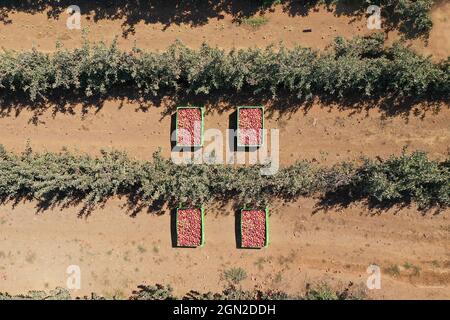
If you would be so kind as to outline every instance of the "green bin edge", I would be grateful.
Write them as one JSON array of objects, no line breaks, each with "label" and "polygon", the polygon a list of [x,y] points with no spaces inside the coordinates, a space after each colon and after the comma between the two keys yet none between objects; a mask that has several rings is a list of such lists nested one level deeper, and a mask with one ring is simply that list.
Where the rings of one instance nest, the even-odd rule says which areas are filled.
[{"label": "green bin edge", "polygon": [[[203,247],[205,241],[204,224],[205,226],[204,219],[204,207],[202,206],[200,207],[201,213],[201,242],[199,246],[192,246],[192,248],[199,247]],[[178,221],[178,210],[191,209],[193,208],[189,208],[177,207],[176,209],[175,226],[176,226],[175,230],[175,234],[177,241],[177,247],[178,245]],[[194,209],[198,209],[198,207],[197,207]]]},{"label": "green bin edge", "polygon": [[[190,106],[181,106],[176,108],[176,146],[181,147],[203,147],[204,141],[204,107]],[[200,109],[201,111],[201,144],[199,145],[179,145],[178,142],[178,110],[180,109]]]},{"label": "green bin edge", "polygon": [[262,110],[262,129],[264,130],[265,127],[264,120],[264,106],[238,106],[237,109],[237,146],[240,147],[259,147],[263,145],[265,140],[265,136],[264,131],[263,132],[262,136],[262,140],[260,144],[254,145],[239,144],[239,110],[244,108],[251,109],[258,108]]}]

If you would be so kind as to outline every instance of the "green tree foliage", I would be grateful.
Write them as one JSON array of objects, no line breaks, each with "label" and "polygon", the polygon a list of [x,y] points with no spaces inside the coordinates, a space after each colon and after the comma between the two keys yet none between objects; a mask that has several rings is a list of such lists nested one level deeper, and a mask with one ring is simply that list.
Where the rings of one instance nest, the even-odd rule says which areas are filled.
[{"label": "green tree foliage", "polygon": [[173,290],[170,285],[166,286],[159,284],[154,285],[142,285],[138,286],[138,290],[133,291],[133,295],[129,298],[132,300],[174,300],[178,299],[173,295]]},{"label": "green tree foliage", "polygon": [[[283,291],[254,289],[250,290],[244,290],[233,285],[228,285],[220,292],[208,292],[202,293],[192,290],[180,297],[174,296],[172,287],[168,285],[154,284],[156,285],[141,285],[126,299],[133,300],[231,300],[284,300],[288,299],[309,300],[352,300],[365,298],[365,294],[351,291],[347,288],[341,291],[333,291],[327,284],[320,284],[317,288],[308,286],[305,294],[289,294]],[[72,297],[68,289],[61,288],[57,288],[47,293],[43,291],[30,291],[26,294],[14,295],[0,292],[0,300],[69,300],[73,299],[90,300],[105,300],[105,297],[93,293],[89,296],[77,297]],[[120,299],[121,297],[112,296],[108,299]]]},{"label": "green tree foliage", "polygon": [[409,37],[428,36],[428,35],[432,28],[433,24],[429,15],[433,4],[435,0],[385,0],[380,2],[388,8],[388,12],[390,16],[391,23],[399,26],[399,29]]},{"label": "green tree foliage", "polygon": [[55,289],[48,292],[42,291],[30,291],[26,294],[12,295],[5,293],[0,292],[0,300],[71,300],[72,298],[69,290],[64,288],[59,287]]},{"label": "green tree foliage", "polygon": [[429,58],[419,55],[399,44],[385,49],[383,36],[378,35],[350,40],[338,38],[330,49],[321,53],[306,48],[296,47],[292,49],[278,48],[232,50],[228,52],[204,44],[199,50],[190,49],[177,42],[163,53],[147,52],[135,48],[129,52],[120,51],[115,42],[110,46],[85,42],[81,48],[70,51],[60,48],[52,55],[34,50],[27,52],[0,52],[0,98],[26,97],[32,101],[49,99],[53,97],[86,98],[93,96],[104,97],[110,96],[119,90],[131,90],[141,95],[160,96],[182,94],[202,95],[246,92],[263,97],[289,96],[307,100],[316,97],[335,100],[352,98],[363,99],[390,98],[405,98],[437,100],[448,98],[450,85],[449,72],[449,60],[434,64]]},{"label": "green tree foliage", "polygon": [[391,157],[385,161],[380,161],[366,160],[363,166],[358,169],[352,184],[352,190],[358,190],[364,196],[376,202],[408,202],[417,202],[421,208],[427,208],[440,205],[444,205],[448,206],[450,203],[450,171],[447,163],[441,163],[429,160],[424,152],[415,152],[409,155],[404,153],[398,157]]},{"label": "green tree foliage", "polygon": [[393,156],[386,160],[379,159],[373,160],[367,159],[359,166],[346,162],[330,167],[323,167],[307,161],[300,161],[295,164],[280,169],[276,174],[268,176],[261,175],[259,165],[249,166],[239,166],[196,164],[177,165],[155,153],[151,162],[143,162],[130,159],[125,153],[117,151],[107,152],[103,151],[101,157],[93,157],[86,155],[77,156],[66,151],[59,153],[35,153],[28,149],[20,155],[10,153],[0,147],[0,201],[28,199],[38,200],[42,207],[58,204],[65,205],[81,202],[85,204],[87,209],[91,209],[113,196],[125,196],[133,207],[152,207],[166,203],[173,207],[177,207],[181,204],[199,205],[214,202],[232,201],[238,206],[264,206],[272,199],[292,200],[301,196],[321,195],[326,198],[332,198],[333,194],[338,195],[337,199],[352,201],[365,200],[375,206],[415,203],[422,209],[450,207],[450,162],[448,158],[442,162],[428,159],[426,153],[416,152],[409,154],[405,151],[399,156]]}]

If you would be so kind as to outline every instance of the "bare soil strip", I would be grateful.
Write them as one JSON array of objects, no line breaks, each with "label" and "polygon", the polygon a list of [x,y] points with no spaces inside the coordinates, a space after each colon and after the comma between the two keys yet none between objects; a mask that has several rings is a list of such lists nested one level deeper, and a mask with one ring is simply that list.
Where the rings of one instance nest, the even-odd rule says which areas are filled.
[{"label": "bare soil strip", "polygon": [[[328,164],[357,159],[362,156],[373,157],[387,157],[392,154],[399,154],[404,146],[409,146],[409,150],[419,149],[429,152],[431,158],[444,158],[450,150],[450,109],[445,106],[438,112],[420,110],[418,116],[413,113],[397,117],[386,117],[380,110],[360,111],[341,111],[336,107],[314,105],[311,109],[297,111],[292,114],[283,114],[266,112],[265,128],[279,130],[280,165],[289,165],[300,159],[316,160],[321,163]],[[101,149],[117,149],[126,151],[130,156],[143,160],[149,160],[154,152],[161,148],[163,157],[170,157],[171,146],[170,137],[173,117],[165,114],[166,108],[151,107],[142,112],[135,104],[117,101],[107,101],[101,109],[91,109],[85,110],[80,106],[74,106],[72,110],[62,113],[48,109],[34,119],[34,111],[22,110],[19,114],[9,113],[0,118],[0,142],[9,150],[22,153],[28,141],[35,151],[61,151],[64,146],[70,150],[97,155]],[[222,111],[208,111],[205,116],[205,129],[219,129],[225,140],[227,128],[235,128],[235,106],[228,106],[231,110]],[[210,143],[206,136],[205,147]],[[225,145],[224,151],[229,152]]]},{"label": "bare soil strip", "polygon": [[[240,16],[229,11],[215,11],[200,20],[197,15],[187,12],[185,16],[180,14],[178,19],[163,19],[173,13],[171,8],[161,8],[162,12],[154,15],[135,12],[109,15],[103,11],[98,12],[91,6],[85,8],[81,7],[81,27],[87,32],[89,40],[110,42],[117,36],[119,46],[130,50],[136,43],[139,48],[150,50],[163,50],[178,39],[190,47],[196,48],[205,42],[211,45],[226,49],[234,48],[261,47],[282,42],[287,47],[299,45],[323,50],[337,36],[350,37],[366,35],[376,31],[368,30],[365,16],[349,16],[342,12],[338,13],[322,8],[309,11],[307,15],[291,14],[279,6],[264,14],[265,22],[257,28],[238,22]],[[67,48],[79,47],[82,40],[82,30],[68,30],[66,26],[68,15],[62,10],[47,10],[11,11],[7,12],[7,16],[0,20],[0,39],[2,48],[17,50],[36,48],[43,51],[53,51],[57,40]],[[450,53],[450,41],[447,31],[450,27],[450,3],[444,3],[432,10],[431,15],[434,25],[428,41],[416,40],[410,42],[418,51],[432,55],[438,60],[446,58]],[[387,32],[389,41],[399,40],[400,35],[395,31]],[[252,17],[251,11],[246,11],[244,17]],[[313,32],[302,32],[310,28]]]},{"label": "bare soil strip", "polygon": [[126,295],[140,283],[165,283],[173,285],[179,295],[191,290],[220,290],[224,284],[220,279],[221,272],[232,267],[243,267],[250,277],[242,283],[247,288],[257,286],[283,289],[289,292],[302,291],[307,283],[327,281],[336,286],[346,286],[351,281],[356,286],[364,287],[368,276],[366,269],[372,263],[378,264],[382,271],[381,289],[368,292],[370,297],[385,298],[450,298],[450,225],[447,212],[437,216],[429,215],[423,216],[414,209],[393,210],[372,217],[364,206],[353,206],[338,212],[314,212],[315,201],[311,199],[304,199],[285,206],[274,204],[270,221],[270,247],[259,250],[236,249],[234,212],[229,208],[207,208],[205,221],[206,241],[204,248],[182,249],[172,247],[169,210],[160,216],[142,213],[133,219],[125,214],[120,200],[112,200],[102,209],[97,210],[87,219],[76,219],[77,208],[55,209],[36,215],[33,203],[20,204],[13,208],[7,204],[0,208],[0,266],[1,290],[16,293],[34,289],[43,289],[66,285],[66,268],[72,264],[81,266],[81,289],[74,294],[88,294],[92,291],[108,295]]}]

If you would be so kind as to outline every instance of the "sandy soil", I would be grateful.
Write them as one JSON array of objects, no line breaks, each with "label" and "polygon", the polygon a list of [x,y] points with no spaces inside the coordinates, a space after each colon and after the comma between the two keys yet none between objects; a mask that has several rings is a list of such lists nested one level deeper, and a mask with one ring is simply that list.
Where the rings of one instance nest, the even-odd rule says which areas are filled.
[{"label": "sandy soil", "polygon": [[[82,15],[82,27],[88,31],[88,39],[98,41],[102,40],[110,43],[117,35],[119,45],[124,48],[130,48],[136,43],[139,47],[151,50],[163,50],[177,39],[192,47],[199,47],[203,42],[223,48],[258,46],[265,46],[282,41],[286,46],[300,45],[323,48],[338,35],[350,37],[356,34],[365,34],[369,32],[365,25],[365,19],[351,22],[352,18],[348,17],[338,17],[324,9],[306,16],[289,16],[279,7],[273,12],[269,12],[264,15],[269,21],[260,27],[255,28],[237,23],[235,16],[223,12],[214,17],[208,18],[207,23],[198,25],[189,21],[185,21],[178,23],[162,22],[156,21],[148,24],[145,20],[139,20],[133,27],[133,33],[126,33],[129,27],[126,18],[113,20],[103,19],[96,19],[93,11]],[[67,14],[63,13],[54,17],[49,18],[46,13],[33,14],[21,12],[9,13],[10,24],[0,25],[0,38],[2,42],[2,47],[9,49],[29,49],[33,45],[41,50],[48,51],[54,50],[57,39],[68,48],[79,47],[83,35],[81,30],[68,30],[66,26]],[[306,33],[301,31],[308,28],[312,28],[314,32]]]},{"label": "sandy soil", "polygon": [[[113,199],[102,209],[97,209],[86,219],[76,218],[79,208],[53,209],[37,215],[35,203],[0,206],[0,291],[19,293],[32,289],[49,289],[66,284],[66,268],[72,264],[80,265],[82,273],[82,289],[74,294],[87,294],[93,291],[107,295],[126,295],[140,283],[171,283],[179,294],[191,289],[218,290],[224,285],[219,276],[223,270],[235,266],[243,267],[250,275],[243,285],[249,287],[256,285],[283,289],[293,292],[303,290],[308,282],[327,281],[336,286],[344,286],[351,281],[357,286],[363,286],[367,278],[366,268],[374,262],[382,267],[382,289],[368,292],[372,298],[401,298],[450,299],[450,228],[448,211],[423,216],[412,207],[375,214],[360,204],[339,211],[315,212],[315,200],[303,199],[287,205],[274,204],[272,208],[270,246],[262,250],[241,250],[236,248],[233,211],[229,209],[207,208],[205,247],[200,249],[178,249],[171,246],[169,211],[160,216],[142,213],[134,218],[128,216],[121,200]],[[280,130],[280,159],[283,166],[300,159],[314,159],[327,164],[356,159],[362,155],[373,157],[400,153],[404,145],[428,151],[433,158],[443,158],[450,150],[450,109],[445,105],[436,113],[421,108],[409,114],[389,116],[377,109],[354,111],[346,111],[339,107],[316,104],[306,112],[303,108],[292,114],[266,113],[266,127]],[[289,47],[297,44],[322,49],[338,34],[348,37],[367,33],[364,20],[321,10],[305,15],[291,15],[280,8],[265,14],[269,22],[256,29],[236,23],[236,10],[210,10],[205,18],[194,12],[171,19],[169,14],[154,15],[150,13],[143,18],[95,13],[88,8],[83,13],[82,25],[89,30],[89,39],[111,41],[117,34],[120,47],[131,48],[134,43],[149,50],[163,50],[177,38],[193,48],[205,41],[221,48],[263,46],[281,41]],[[36,151],[59,151],[62,147],[98,155],[100,148],[125,150],[133,157],[146,160],[161,146],[164,157],[170,155],[170,116],[165,115],[165,107],[141,110],[136,102],[124,101],[106,101],[101,110],[89,109],[84,113],[81,106],[74,105],[72,112],[55,112],[50,108],[37,115],[26,108],[17,114],[3,105],[0,120],[0,142],[9,150],[21,152],[28,141]],[[0,11],[0,45],[6,49],[26,50],[34,45],[41,50],[52,51],[58,39],[69,49],[80,45],[81,32],[77,30],[68,31],[65,26],[67,14],[35,11],[4,12]],[[450,54],[449,30],[450,3],[436,7],[432,14],[435,25],[427,46],[420,40],[412,41],[414,47],[441,60]],[[217,128],[223,132],[229,125],[231,109],[221,112],[209,110],[204,128]],[[399,37],[394,31],[389,34],[390,42]],[[305,28],[313,28],[313,33],[302,33]]]},{"label": "sandy soil", "polygon": [[[411,114],[404,117],[387,117],[376,108],[367,112],[342,111],[317,104],[306,112],[300,111],[288,115],[267,112],[265,124],[266,129],[279,129],[280,165],[288,165],[299,159],[313,159],[327,164],[356,159],[361,156],[382,157],[400,153],[404,146],[409,146],[409,150],[421,149],[429,152],[432,158],[444,158],[450,150],[450,109],[446,107],[436,113],[430,111],[418,116]],[[70,113],[55,113],[50,109],[38,116],[37,124],[32,121],[35,112],[24,110],[18,115],[12,114],[0,118],[0,142],[9,150],[17,152],[23,151],[28,141],[35,151],[60,151],[64,146],[70,150],[98,154],[101,148],[125,150],[132,156],[144,160],[149,160],[154,152],[161,148],[163,156],[170,157],[170,137],[171,117],[164,114],[166,109],[152,107],[144,111],[139,110],[135,104],[122,103],[115,101],[107,101],[101,110],[92,109],[84,114],[81,106],[75,106]],[[209,110],[205,118],[205,130],[219,129],[226,143],[226,129],[233,126],[233,110],[220,112]],[[209,145],[207,134],[205,146]],[[224,152],[230,150],[225,145]]]},{"label": "sandy soil", "polygon": [[[170,6],[145,14],[129,11],[118,13],[112,8],[106,8],[106,11],[96,12],[90,4],[81,5],[81,30],[68,30],[66,26],[68,15],[60,10],[49,10],[7,11],[6,17],[0,20],[0,39],[2,48],[20,50],[35,47],[43,51],[53,51],[57,40],[67,48],[80,47],[83,30],[87,31],[87,38],[92,41],[111,41],[117,36],[119,46],[126,49],[132,48],[135,44],[141,48],[149,50],[164,50],[177,39],[191,47],[199,47],[203,42],[226,49],[235,48],[243,48],[251,46],[261,47],[282,42],[287,47],[299,45],[323,50],[337,36],[352,37],[358,35],[366,35],[374,31],[368,30],[366,18],[362,16],[347,15],[344,7],[339,13],[322,8],[311,10],[306,15],[300,10],[287,10],[280,6],[263,14],[268,21],[259,27],[251,27],[239,22],[241,16],[252,17],[252,8],[221,11],[216,9],[201,16],[192,12],[181,13]],[[432,11],[434,27],[427,41],[419,40],[409,41],[415,49],[426,54],[432,54],[435,59],[446,59],[450,54],[450,37],[448,31],[450,27],[450,4],[443,2]],[[396,31],[380,30],[387,33],[390,43],[401,37]],[[302,32],[306,29],[312,29],[312,32]],[[175,13],[176,18],[168,18]],[[255,13],[256,18],[261,15]]]},{"label": "sandy soil", "polygon": [[[285,206],[275,205],[270,220],[270,247],[259,250],[236,249],[235,234],[235,217],[230,209],[206,208],[206,242],[204,248],[190,249],[173,248],[170,235],[170,213],[159,216],[142,213],[133,219],[125,214],[120,200],[112,200],[102,209],[96,211],[87,219],[76,219],[77,209],[52,210],[36,215],[33,203],[21,204],[13,209],[8,205],[0,207],[0,290],[17,293],[32,289],[42,289],[65,285],[67,277],[66,268],[70,265],[79,265],[81,269],[81,289],[74,294],[87,294],[94,291],[107,295],[127,295],[139,283],[171,283],[179,295],[191,289],[204,290],[219,290],[225,284],[221,279],[222,271],[234,267],[243,267],[249,275],[242,285],[247,288],[254,286],[278,288],[293,292],[304,290],[306,284],[327,281],[335,286],[346,286],[351,280],[356,287],[364,287],[368,275],[365,270],[371,263],[381,266],[381,289],[367,292],[372,298],[423,298],[427,299],[450,298],[450,225],[447,212],[440,215],[421,215],[413,209],[387,212],[370,217],[365,207],[355,206],[341,211],[317,212],[313,214],[315,202],[308,198]],[[399,273],[392,271],[398,265]]]}]

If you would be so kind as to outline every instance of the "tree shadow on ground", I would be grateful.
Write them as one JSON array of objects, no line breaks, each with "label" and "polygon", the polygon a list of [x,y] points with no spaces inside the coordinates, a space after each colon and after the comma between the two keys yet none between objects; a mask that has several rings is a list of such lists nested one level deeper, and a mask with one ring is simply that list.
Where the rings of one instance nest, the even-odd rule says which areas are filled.
[{"label": "tree shadow on ground", "polygon": [[[269,1],[256,0],[252,1],[232,0],[106,0],[79,0],[75,3],[80,7],[82,15],[88,14],[88,18],[96,22],[102,20],[122,20],[123,37],[135,33],[135,26],[141,22],[148,24],[161,23],[165,29],[172,25],[188,24],[193,27],[204,25],[211,19],[224,20],[224,14],[232,15],[234,21],[238,22],[259,13],[263,13],[273,9]],[[48,18],[56,19],[63,14],[67,14],[65,9],[74,4],[72,0],[35,0],[31,1],[3,0],[0,4],[0,23],[7,24],[14,23],[9,16],[9,12],[23,12],[33,14],[46,11]],[[362,5],[360,1],[340,1],[335,5],[333,0],[325,0],[325,7],[337,16],[361,17],[366,14],[367,5]],[[307,16],[311,12],[318,11],[318,4],[323,4],[323,0],[281,0],[281,6],[284,12],[292,16]],[[403,31],[406,37],[411,38],[423,35],[416,33],[414,24],[396,16],[394,10],[388,7],[385,11],[386,18],[384,24],[384,29],[388,30],[399,29]]]},{"label": "tree shadow on ground", "polygon": [[386,96],[377,95],[370,98],[350,95],[342,98],[331,96],[321,95],[309,100],[298,98],[287,92],[280,92],[276,97],[262,93],[256,95],[250,90],[243,89],[242,92],[212,92],[208,94],[194,94],[181,90],[177,92],[168,92],[160,96],[145,95],[130,88],[111,89],[107,95],[86,97],[86,95],[69,92],[58,92],[44,100],[31,102],[27,96],[16,92],[10,97],[0,97],[0,118],[13,117],[18,117],[25,111],[32,114],[28,122],[38,126],[41,122],[40,118],[50,111],[53,117],[59,114],[74,115],[81,111],[82,118],[91,112],[97,113],[101,111],[107,101],[114,101],[120,110],[126,104],[135,105],[134,112],[146,112],[151,108],[158,108],[161,112],[160,121],[167,117],[172,117],[178,106],[183,105],[200,105],[205,107],[206,115],[213,112],[223,113],[235,110],[237,106],[254,105],[261,105],[265,107],[267,117],[288,117],[297,112],[302,112],[306,115],[315,104],[330,110],[343,111],[351,111],[349,116],[376,109],[380,111],[383,118],[398,117],[404,118],[406,121],[411,117],[425,118],[427,113],[437,114],[441,109],[450,106],[450,97],[427,97],[417,98]]},{"label": "tree shadow on ground", "polygon": [[[379,202],[365,197],[351,196],[342,192],[333,192],[314,197],[316,201],[312,213],[313,215],[333,213],[338,213],[356,205],[364,209],[360,215],[377,216],[386,213],[395,215],[399,214],[406,209],[413,209],[418,212],[423,216],[430,214],[434,216],[441,214],[449,208],[430,205],[429,207],[419,208],[413,201],[406,199],[399,201],[389,201]],[[94,204],[88,203],[84,195],[75,195],[71,196],[59,195],[37,199],[27,194],[19,194],[13,197],[0,199],[0,205],[11,205],[14,210],[19,204],[30,203],[35,203],[35,214],[43,214],[48,211],[57,210],[62,211],[71,208],[80,208],[77,212],[78,218],[88,218],[97,210],[105,208],[107,203],[113,196],[104,199]],[[135,218],[140,214],[162,215],[170,213],[172,230],[176,227],[174,216],[178,204],[165,201],[157,201],[151,205],[143,204],[137,195],[131,193],[118,196],[119,199],[125,199],[125,204],[120,205],[120,208],[124,210],[125,214],[131,218]],[[242,248],[241,240],[240,219],[240,209],[243,207],[231,197],[224,199],[214,199],[214,203],[207,203],[211,210],[218,212],[223,215],[230,215],[229,210],[224,210],[226,207],[233,211],[234,218],[235,238],[236,248]],[[292,203],[304,196],[297,196],[289,199],[269,198],[268,203],[281,200],[283,204]],[[172,234],[172,242],[176,247],[176,238]]]},{"label": "tree shadow on ground", "polygon": [[360,204],[366,207],[366,213],[371,216],[375,216],[390,211],[392,211],[394,215],[400,213],[401,210],[411,208],[414,206],[417,211],[423,216],[428,214],[437,215],[446,210],[446,208],[435,205],[431,205],[427,207],[417,207],[412,199],[406,198],[399,200],[398,199],[390,201],[382,201],[359,194],[352,193],[346,188],[342,188],[339,190],[325,193],[319,196],[313,210],[313,215],[320,213],[327,213],[330,211],[341,211],[355,204]]},{"label": "tree shadow on ground", "polygon": [[[188,24],[194,27],[204,25],[211,19],[223,19],[225,14],[231,14],[236,21],[268,10],[268,8],[261,5],[261,1],[221,0],[118,0],[105,0],[101,1],[85,0],[78,0],[75,4],[81,8],[81,14],[89,14],[95,22],[102,20],[122,20],[123,36],[127,36],[134,33],[136,24],[143,22],[147,24],[161,23],[165,29],[172,25]],[[42,0],[26,1],[4,0],[0,5],[0,22],[6,24],[12,22],[7,13],[16,11],[34,14],[46,11],[48,18],[56,18],[65,13],[67,8],[75,3],[70,0]]]}]

